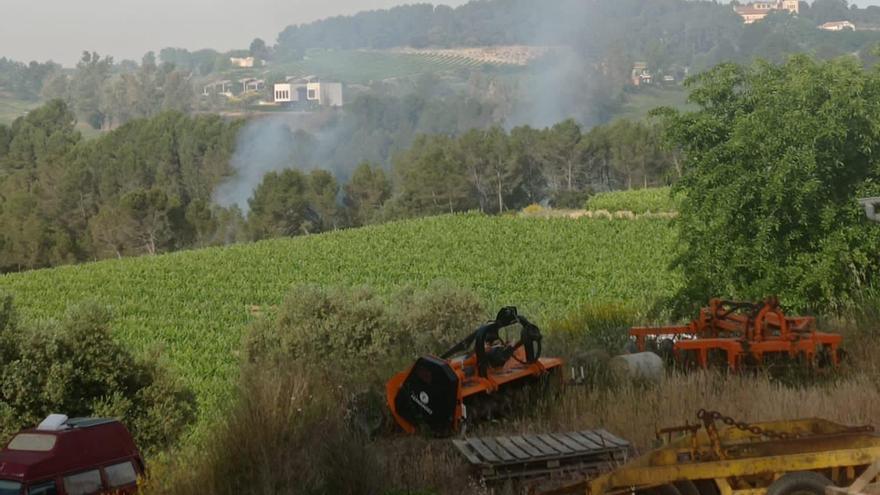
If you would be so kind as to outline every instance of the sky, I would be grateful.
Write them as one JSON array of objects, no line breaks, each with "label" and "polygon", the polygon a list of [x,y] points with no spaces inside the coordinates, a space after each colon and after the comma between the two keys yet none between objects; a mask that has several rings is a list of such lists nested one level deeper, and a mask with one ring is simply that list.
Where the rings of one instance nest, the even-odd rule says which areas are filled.
[{"label": "sky", "polygon": [[[84,49],[112,56],[117,60],[130,59],[139,61],[145,52],[171,46],[190,49],[211,48],[223,51],[235,48],[247,48],[254,37],[261,37],[269,44],[274,44],[277,35],[287,26],[335,15],[350,14],[363,10],[385,8],[407,2],[404,0],[8,0],[0,0],[0,55],[21,61],[40,60],[53,60],[67,66],[74,66]],[[855,0],[859,6],[880,5],[880,0]],[[467,0],[435,0],[431,3],[441,3],[456,6]]]},{"label": "sky", "polygon": [[[84,49],[112,56],[117,60],[128,59],[138,60],[148,51],[170,46],[190,49],[211,48],[223,51],[236,48],[247,48],[254,38],[261,37],[269,44],[274,44],[277,36],[286,26],[315,20],[335,15],[351,14],[359,11],[386,8],[408,2],[403,0],[8,0],[0,0],[0,55],[20,61],[53,60],[67,66],[74,66]],[[435,4],[461,5],[467,0],[434,0]]]}]

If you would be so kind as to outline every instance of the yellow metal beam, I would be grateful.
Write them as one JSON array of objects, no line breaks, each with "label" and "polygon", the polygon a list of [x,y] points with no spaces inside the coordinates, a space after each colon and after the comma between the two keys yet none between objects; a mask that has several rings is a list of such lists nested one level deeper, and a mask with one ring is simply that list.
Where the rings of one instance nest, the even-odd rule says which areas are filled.
[{"label": "yellow metal beam", "polygon": [[711,479],[816,470],[837,467],[845,467],[871,464],[880,457],[880,445],[875,446],[852,449],[740,459],[667,465],[642,465],[624,466],[608,474],[595,479],[590,485],[589,490],[590,495],[603,495],[608,492],[629,487],[645,487],[661,485],[680,480],[692,480]]}]

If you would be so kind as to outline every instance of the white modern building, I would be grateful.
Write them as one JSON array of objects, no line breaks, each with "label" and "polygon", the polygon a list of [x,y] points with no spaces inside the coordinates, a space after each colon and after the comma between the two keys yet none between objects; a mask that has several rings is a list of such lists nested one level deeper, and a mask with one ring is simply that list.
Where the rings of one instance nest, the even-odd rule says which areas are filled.
[{"label": "white modern building", "polygon": [[343,89],[341,83],[331,82],[321,82],[314,78],[304,79],[295,79],[289,78],[288,82],[275,84],[273,90],[274,103],[284,103],[313,102],[321,106],[339,107],[343,106]]}]

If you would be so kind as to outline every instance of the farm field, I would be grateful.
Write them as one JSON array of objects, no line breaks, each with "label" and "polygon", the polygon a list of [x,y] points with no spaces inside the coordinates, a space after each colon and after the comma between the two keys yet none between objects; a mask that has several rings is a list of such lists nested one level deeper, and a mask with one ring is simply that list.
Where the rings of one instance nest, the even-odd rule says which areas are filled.
[{"label": "farm field", "polygon": [[586,209],[591,211],[604,210],[612,212],[623,211],[630,211],[637,214],[668,212],[676,212],[678,208],[676,200],[672,196],[671,188],[667,187],[600,193],[593,196],[586,201]]},{"label": "farm field", "polygon": [[0,94],[0,124],[10,124],[17,118],[23,115],[40,104],[39,102],[30,102],[16,99]]},{"label": "farm field", "polygon": [[281,302],[292,285],[303,283],[350,286],[366,284],[387,295],[406,285],[425,286],[435,279],[445,279],[473,289],[484,299],[488,312],[498,305],[515,304],[538,322],[561,315],[587,302],[631,302],[644,306],[677,290],[677,278],[668,271],[675,236],[667,219],[611,220],[530,219],[466,214],[412,220],[319,235],[147,257],[116,260],[1,276],[0,287],[12,293],[25,319],[57,318],[70,305],[89,299],[110,306],[116,316],[114,333],[138,351],[158,349],[195,391],[203,411],[215,411],[232,392],[231,382],[236,375],[242,332],[253,318],[251,307],[269,308]]},{"label": "farm field", "polygon": [[687,101],[688,92],[680,87],[654,87],[652,88],[641,88],[633,92],[627,94],[625,103],[616,117],[617,118],[636,120],[641,120],[647,118],[650,112],[659,107],[669,107],[680,110],[686,111],[695,109]]},{"label": "farm field", "polygon": [[239,78],[245,75],[261,76],[268,73],[294,77],[316,75],[325,80],[338,81],[349,84],[365,84],[375,81],[415,76],[424,73],[432,73],[450,71],[458,69],[477,69],[487,67],[504,68],[510,70],[518,70],[513,65],[482,62],[469,56],[445,53],[411,53],[377,50],[310,50],[303,61],[279,64],[262,69],[230,71],[225,74],[225,78]]}]

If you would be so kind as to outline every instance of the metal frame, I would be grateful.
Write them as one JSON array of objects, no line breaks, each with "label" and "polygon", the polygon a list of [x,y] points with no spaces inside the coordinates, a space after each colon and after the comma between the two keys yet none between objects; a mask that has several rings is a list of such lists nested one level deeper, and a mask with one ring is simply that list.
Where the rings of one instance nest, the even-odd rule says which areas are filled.
[{"label": "metal frame", "polygon": [[769,298],[761,304],[712,299],[708,307],[702,309],[698,318],[686,326],[650,327],[635,327],[630,330],[630,336],[635,337],[638,350],[643,353],[647,349],[647,338],[675,338],[674,350],[678,361],[705,369],[710,367],[710,353],[722,353],[728,370],[737,372],[745,363],[748,357],[760,364],[769,355],[782,355],[792,358],[803,356],[808,363],[813,363],[819,351],[827,350],[832,366],[838,366],[838,348],[842,340],[841,335],[817,331],[814,317],[786,316],[775,298]]},{"label": "metal frame", "polygon": [[712,421],[663,430],[670,435],[680,432],[690,433],[668,442],[666,446],[634,460],[628,464],[606,474],[557,489],[540,492],[544,495],[574,493],[585,493],[589,495],[610,495],[628,493],[641,493],[652,488],[682,480],[707,480],[715,483],[721,495],[764,495],[773,481],[788,473],[804,471],[820,471],[829,475],[836,484],[851,483],[880,457],[880,437],[869,427],[851,427],[819,419],[770,422],[716,429]]}]

